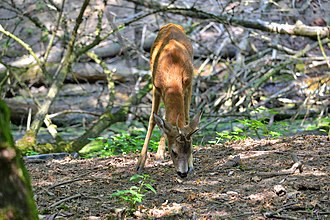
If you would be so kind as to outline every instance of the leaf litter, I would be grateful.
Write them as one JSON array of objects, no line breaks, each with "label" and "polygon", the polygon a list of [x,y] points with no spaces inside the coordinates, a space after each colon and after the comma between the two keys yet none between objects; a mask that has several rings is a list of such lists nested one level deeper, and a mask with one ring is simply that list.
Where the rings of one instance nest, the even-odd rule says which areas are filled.
[{"label": "leaf litter", "polygon": [[[327,136],[303,135],[274,139],[255,140],[251,139],[229,142],[222,144],[195,147],[194,160],[195,171],[185,179],[178,178],[169,157],[164,161],[156,161],[154,153],[150,153],[144,172],[153,180],[150,184],[157,190],[157,195],[150,191],[145,192],[141,203],[136,206],[136,211],[129,215],[126,205],[110,195],[117,191],[130,189],[135,183],[129,180],[135,173],[135,165],[138,158],[137,154],[122,155],[106,158],[78,159],[67,157],[62,160],[48,160],[36,163],[27,162],[27,166],[31,177],[39,212],[42,219],[53,219],[57,218],[72,219],[273,219],[277,218],[286,219],[328,219],[330,215],[330,142]],[[300,167],[294,167],[299,162]]]}]

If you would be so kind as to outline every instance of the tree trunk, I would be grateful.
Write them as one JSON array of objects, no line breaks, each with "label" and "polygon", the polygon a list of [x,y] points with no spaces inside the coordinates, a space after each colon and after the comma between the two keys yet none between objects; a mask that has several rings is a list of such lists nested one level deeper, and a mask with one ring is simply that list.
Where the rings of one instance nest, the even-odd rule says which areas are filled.
[{"label": "tree trunk", "polygon": [[29,219],[33,220],[38,219],[37,211],[33,195],[30,181],[27,170],[25,169],[20,152],[15,148],[12,136],[9,127],[9,110],[5,104],[4,101],[0,100],[0,219]]}]

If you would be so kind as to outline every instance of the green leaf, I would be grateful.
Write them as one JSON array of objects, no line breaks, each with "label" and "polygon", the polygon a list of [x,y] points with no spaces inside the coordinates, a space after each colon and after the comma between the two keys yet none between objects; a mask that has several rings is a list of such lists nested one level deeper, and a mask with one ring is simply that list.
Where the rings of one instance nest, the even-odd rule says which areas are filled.
[{"label": "green leaf", "polygon": [[143,179],[143,175],[135,174],[130,178],[130,181],[136,182],[142,179]]},{"label": "green leaf", "polygon": [[273,109],[269,109],[269,113],[273,115],[279,114],[279,112]]},{"label": "green leaf", "polygon": [[304,72],[305,68],[305,64],[301,63],[297,63],[295,67],[297,71],[302,72]]},{"label": "green leaf", "polygon": [[145,187],[151,191],[155,194],[157,194],[157,193],[154,187],[151,186],[151,184],[145,184]]},{"label": "green leaf", "polygon": [[116,197],[127,194],[128,193],[130,193],[130,190],[120,190],[116,191],[116,192],[111,194],[112,197]]},{"label": "green leaf", "polygon": [[134,190],[135,191],[140,189],[136,186],[132,186],[130,189],[130,190]]}]

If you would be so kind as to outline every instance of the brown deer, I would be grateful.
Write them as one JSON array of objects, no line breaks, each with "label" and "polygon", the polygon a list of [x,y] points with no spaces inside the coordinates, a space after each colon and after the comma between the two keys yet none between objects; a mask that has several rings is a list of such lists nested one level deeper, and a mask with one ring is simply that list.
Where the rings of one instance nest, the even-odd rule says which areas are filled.
[{"label": "brown deer", "polygon": [[[197,131],[197,127],[200,119],[200,113],[195,116],[193,120],[189,123],[189,113],[191,98],[193,74],[194,70],[193,65],[193,49],[190,41],[185,34],[182,26],[170,23],[161,28],[155,41],[151,49],[151,53],[150,63],[153,81],[153,91],[152,107],[147,134],[144,143],[137,166],[137,171],[142,171],[146,162],[147,154],[147,150],[151,135],[156,123],[161,130],[163,134],[160,140],[156,156],[157,159],[164,159],[165,155],[165,136],[168,140],[168,149],[177,172],[180,177],[186,177],[188,173],[193,170],[193,160],[192,135]],[[157,115],[161,99],[163,100],[165,108],[165,121]]]}]

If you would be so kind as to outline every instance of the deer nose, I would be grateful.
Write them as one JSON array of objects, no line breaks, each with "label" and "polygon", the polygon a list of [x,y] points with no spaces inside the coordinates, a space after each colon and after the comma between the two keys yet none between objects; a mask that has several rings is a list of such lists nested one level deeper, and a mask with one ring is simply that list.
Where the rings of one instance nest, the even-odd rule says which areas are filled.
[{"label": "deer nose", "polygon": [[183,173],[178,171],[177,174],[182,178],[183,178],[187,177],[188,172]]}]

